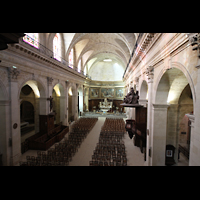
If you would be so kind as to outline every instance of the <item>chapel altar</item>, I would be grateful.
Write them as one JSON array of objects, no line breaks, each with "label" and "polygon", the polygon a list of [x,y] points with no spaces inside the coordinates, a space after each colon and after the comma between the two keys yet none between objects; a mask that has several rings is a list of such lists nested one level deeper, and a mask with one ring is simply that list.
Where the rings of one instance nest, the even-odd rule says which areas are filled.
[{"label": "chapel altar", "polygon": [[99,107],[101,111],[102,109],[103,113],[105,113],[111,109],[112,109],[112,106],[113,102],[108,102],[106,97],[104,100],[104,102],[99,102]]}]

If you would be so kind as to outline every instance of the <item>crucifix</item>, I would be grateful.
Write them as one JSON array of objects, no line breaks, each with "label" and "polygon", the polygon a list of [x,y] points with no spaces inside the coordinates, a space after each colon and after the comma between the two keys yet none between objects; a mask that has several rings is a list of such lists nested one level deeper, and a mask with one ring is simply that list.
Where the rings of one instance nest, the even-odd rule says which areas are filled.
[{"label": "crucifix", "polygon": [[53,98],[50,96],[51,97],[46,99],[50,101],[50,113],[52,111],[53,107]]}]

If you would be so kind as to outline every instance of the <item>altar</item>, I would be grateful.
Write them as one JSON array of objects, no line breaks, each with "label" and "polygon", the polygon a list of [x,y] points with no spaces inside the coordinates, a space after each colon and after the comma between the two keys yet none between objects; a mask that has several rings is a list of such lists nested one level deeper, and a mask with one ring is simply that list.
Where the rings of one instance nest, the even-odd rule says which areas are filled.
[{"label": "altar", "polygon": [[108,102],[106,97],[104,100],[104,102],[99,102],[99,107],[101,111],[102,109],[103,113],[104,114],[111,109],[112,109],[112,106],[113,102]]}]

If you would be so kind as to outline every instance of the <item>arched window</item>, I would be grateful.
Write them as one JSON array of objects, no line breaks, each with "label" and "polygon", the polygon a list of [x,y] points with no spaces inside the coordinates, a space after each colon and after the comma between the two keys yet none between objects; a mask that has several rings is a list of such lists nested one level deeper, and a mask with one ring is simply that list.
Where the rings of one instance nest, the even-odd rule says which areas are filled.
[{"label": "arched window", "polygon": [[61,61],[61,41],[60,34],[57,33],[54,38],[53,41],[53,46],[54,58],[58,60],[59,61]]},{"label": "arched window", "polygon": [[68,58],[69,62],[69,67],[73,68],[73,48],[72,48],[69,54],[69,60]]},{"label": "arched window", "polygon": [[24,33],[27,34],[23,37],[23,41],[24,41],[29,44],[35,47],[35,48],[39,48],[38,39],[38,33]]},{"label": "arched window", "polygon": [[81,60],[80,58],[78,65],[78,72],[81,72]]}]

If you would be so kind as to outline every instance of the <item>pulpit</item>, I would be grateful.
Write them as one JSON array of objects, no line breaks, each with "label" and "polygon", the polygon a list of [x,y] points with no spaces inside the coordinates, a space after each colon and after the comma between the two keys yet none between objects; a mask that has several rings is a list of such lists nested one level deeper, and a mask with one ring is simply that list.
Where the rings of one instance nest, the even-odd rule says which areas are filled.
[{"label": "pulpit", "polygon": [[131,90],[124,99],[124,103],[119,105],[123,105],[121,106],[125,107],[135,108],[135,120],[131,119],[126,120],[126,129],[128,132],[130,139],[132,139],[134,135],[134,145],[141,148],[140,149],[142,154],[144,150],[145,155],[144,156],[144,160],[146,160],[146,141],[147,123],[147,108],[139,104],[138,103],[139,96],[138,95],[138,91],[134,92],[133,88],[131,88]]}]

